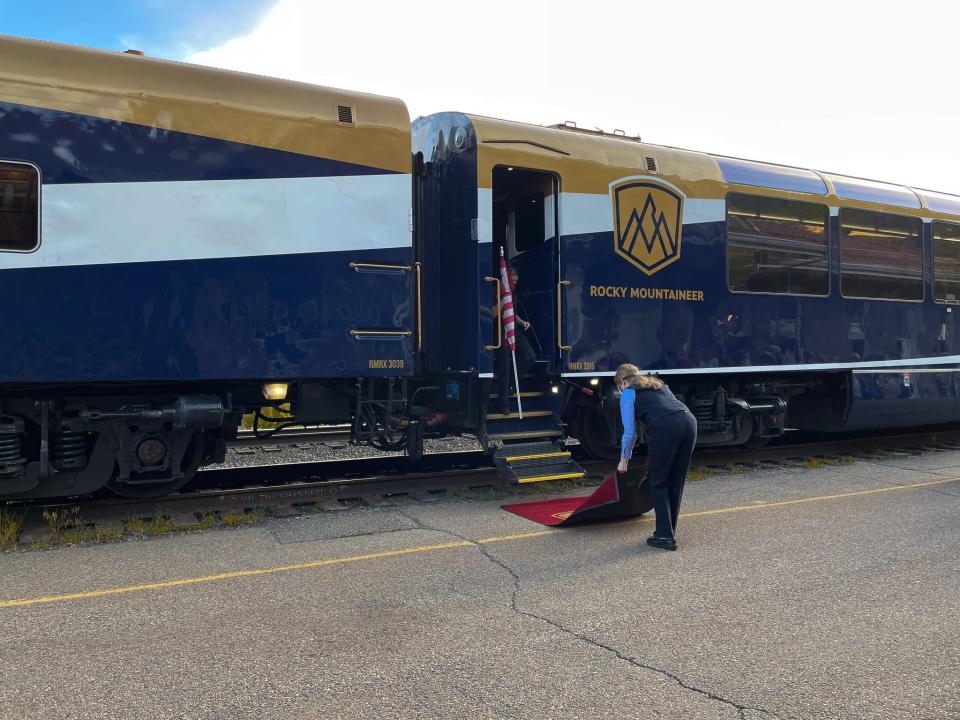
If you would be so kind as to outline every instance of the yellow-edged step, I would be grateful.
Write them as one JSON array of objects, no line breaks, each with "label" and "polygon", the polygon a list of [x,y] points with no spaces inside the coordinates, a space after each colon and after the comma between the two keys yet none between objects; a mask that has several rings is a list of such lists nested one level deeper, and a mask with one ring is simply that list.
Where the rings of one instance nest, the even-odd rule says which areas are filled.
[{"label": "yellow-edged step", "polygon": [[586,473],[573,459],[571,452],[554,442],[542,440],[538,442],[508,444],[494,453],[494,463],[502,476],[519,484],[523,484],[556,480],[572,480],[584,477]]},{"label": "yellow-edged step", "polygon": [[506,441],[511,440],[534,439],[557,437],[563,435],[560,430],[551,429],[549,430],[542,430],[524,431],[501,433],[492,433],[488,435],[489,439],[494,440],[501,440]]},{"label": "yellow-edged step", "polygon": [[[487,420],[496,420],[519,419],[521,418],[520,414],[516,412],[512,412],[508,413],[487,413]],[[538,417],[545,417],[552,416],[553,412],[550,410],[535,410],[533,411],[524,411],[523,415],[523,419]]]},{"label": "yellow-edged step", "polygon": [[541,453],[524,455],[510,456],[503,458],[507,462],[514,462],[522,460],[529,460],[547,458],[567,458],[571,457],[571,453],[568,451],[557,451],[559,452]]},{"label": "yellow-edged step", "polygon": [[585,472],[573,472],[570,473],[551,475],[528,477],[521,477],[517,479],[517,482],[521,484],[546,481],[554,480],[571,479],[581,478],[585,476]]}]

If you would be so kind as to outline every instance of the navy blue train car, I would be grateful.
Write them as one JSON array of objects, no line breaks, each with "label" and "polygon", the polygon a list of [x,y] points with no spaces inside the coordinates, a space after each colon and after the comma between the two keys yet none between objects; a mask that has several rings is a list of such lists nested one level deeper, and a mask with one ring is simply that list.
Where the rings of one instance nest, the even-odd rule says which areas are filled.
[{"label": "navy blue train car", "polygon": [[403,378],[413,373],[415,268],[412,263],[410,124],[402,101],[121,54],[5,38],[0,39],[0,301],[6,309],[0,323],[0,496],[21,498],[88,493],[106,484],[130,496],[160,495],[186,483],[201,463],[216,461],[243,413],[287,399],[319,420],[349,418],[350,397],[336,389],[353,387],[357,376]]},{"label": "navy blue train car", "polygon": [[960,299],[960,197],[860,179],[645,144],[638,139],[562,126],[548,128],[448,112],[414,121],[414,149],[422,154],[439,199],[425,233],[441,260],[433,293],[457,300],[444,304],[448,327],[458,326],[469,340],[466,346],[432,345],[428,322],[425,343],[439,365],[475,369],[482,376],[495,372],[485,348],[499,343],[498,330],[487,312],[500,247],[520,270],[519,303],[531,326],[538,358],[562,398],[561,417],[565,428],[597,456],[615,455],[617,411],[609,381],[619,363],[630,362],[663,376],[698,418],[701,445],[760,444],[791,427],[823,430],[878,428],[954,422],[959,418],[957,372],[960,355],[955,307]]}]

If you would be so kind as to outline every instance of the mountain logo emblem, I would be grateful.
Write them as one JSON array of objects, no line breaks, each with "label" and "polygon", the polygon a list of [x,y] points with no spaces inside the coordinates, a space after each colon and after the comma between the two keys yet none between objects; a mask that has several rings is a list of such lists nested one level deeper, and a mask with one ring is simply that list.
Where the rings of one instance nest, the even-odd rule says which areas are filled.
[{"label": "mountain logo emblem", "polygon": [[678,189],[655,179],[628,179],[611,184],[614,221],[614,248],[616,253],[649,276],[679,259],[681,247],[682,217],[684,196]]}]

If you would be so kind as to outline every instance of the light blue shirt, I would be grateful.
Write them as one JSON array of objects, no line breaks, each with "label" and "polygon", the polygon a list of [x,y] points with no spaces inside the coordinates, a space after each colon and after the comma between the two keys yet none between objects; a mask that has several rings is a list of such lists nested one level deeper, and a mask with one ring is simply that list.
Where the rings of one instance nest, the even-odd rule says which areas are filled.
[{"label": "light blue shirt", "polygon": [[621,459],[625,459],[629,460],[632,456],[637,435],[636,431],[635,412],[634,408],[636,395],[636,389],[629,387],[622,391],[620,399],[620,407],[621,419],[624,430],[621,442]]}]

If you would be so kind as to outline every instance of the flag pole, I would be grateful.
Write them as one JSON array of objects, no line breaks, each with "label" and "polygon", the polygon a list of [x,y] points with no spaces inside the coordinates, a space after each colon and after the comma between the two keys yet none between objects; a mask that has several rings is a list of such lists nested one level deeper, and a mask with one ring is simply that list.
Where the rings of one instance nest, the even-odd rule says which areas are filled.
[{"label": "flag pole", "polygon": [[515,350],[516,346],[515,337],[516,317],[513,307],[512,288],[505,258],[504,247],[500,246],[500,273],[501,283],[500,295],[502,308],[501,313],[503,326],[506,331],[506,337],[507,345],[511,351],[517,399],[519,419],[523,419],[518,372]]},{"label": "flag pole", "polygon": [[515,380],[515,384],[517,395],[517,399],[519,418],[521,421],[523,418],[522,408],[519,383],[517,366],[515,354],[515,350],[512,350],[513,365]]}]

